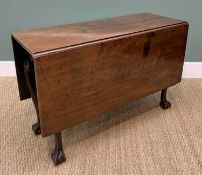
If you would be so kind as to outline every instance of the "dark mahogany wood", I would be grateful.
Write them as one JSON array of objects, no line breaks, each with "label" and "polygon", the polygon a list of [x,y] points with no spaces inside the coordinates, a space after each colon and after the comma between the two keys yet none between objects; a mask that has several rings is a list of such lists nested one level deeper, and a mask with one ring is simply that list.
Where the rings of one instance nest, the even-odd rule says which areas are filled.
[{"label": "dark mahogany wood", "polygon": [[85,22],[74,24],[63,25],[59,26],[51,27],[40,29],[27,30],[22,32],[16,32],[12,34],[31,54],[35,54],[62,48],[72,46],[78,45],[82,44],[114,37],[127,35],[144,31],[154,29],[165,27],[182,23],[184,23],[184,21],[168,18],[148,13],[142,13],[140,14],[135,14],[131,15],[112,18],[100,20]]},{"label": "dark mahogany wood", "polygon": [[32,131],[33,131],[35,135],[40,135],[41,134],[41,130],[39,121],[36,122],[36,123],[32,125]]},{"label": "dark mahogany wood", "polygon": [[162,29],[156,29],[149,32],[144,32],[116,39],[76,48],[41,56],[34,60],[37,86],[38,93],[41,125],[43,137],[54,133],[96,116],[132,101],[143,97],[169,87],[181,81],[181,77],[184,58],[184,53],[186,41],[187,27],[184,23],[179,25]]},{"label": "dark mahogany wood", "polygon": [[94,21],[30,30],[12,33],[12,38],[20,98],[22,100],[32,97],[37,113],[38,119],[38,123],[32,126],[35,134],[40,133],[44,137],[55,134],[56,147],[52,155],[52,159],[56,165],[66,160],[62,146],[61,131],[78,123],[88,120],[108,111],[132,101],[149,95],[158,91],[162,91],[160,106],[165,109],[169,108],[170,104],[166,99],[167,88],[180,82],[182,74],[188,31],[188,23],[184,21],[164,17],[147,13],[132,15]]},{"label": "dark mahogany wood", "polygon": [[20,100],[24,100],[30,98],[31,96],[31,95],[28,88],[24,74],[24,62],[26,58],[30,57],[30,56],[28,52],[12,37],[13,50],[14,54],[15,63],[17,78],[18,82],[18,86],[20,98]]},{"label": "dark mahogany wood", "polygon": [[66,158],[64,152],[62,143],[62,139],[61,132],[54,134],[55,146],[55,148],[52,153],[51,157],[53,161],[56,166],[64,162],[65,160],[66,162]]},{"label": "dark mahogany wood", "polygon": [[162,90],[161,94],[161,98],[160,105],[163,109],[167,109],[171,107],[171,103],[166,99],[167,89],[163,89],[165,90]]},{"label": "dark mahogany wood", "polygon": [[32,129],[35,135],[37,135],[41,134],[40,124],[39,113],[38,102],[36,87],[35,77],[34,72],[34,68],[33,64],[29,59],[25,59],[24,64],[24,74],[28,88],[31,95],[32,99],[33,102],[36,110],[37,116],[37,124],[36,122],[33,126],[32,124]]}]

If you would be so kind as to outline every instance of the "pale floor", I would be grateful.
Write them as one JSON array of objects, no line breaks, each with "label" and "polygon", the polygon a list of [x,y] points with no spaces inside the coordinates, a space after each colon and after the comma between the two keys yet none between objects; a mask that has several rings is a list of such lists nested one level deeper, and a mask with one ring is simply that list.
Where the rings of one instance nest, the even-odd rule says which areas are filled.
[{"label": "pale floor", "polygon": [[0,78],[0,175],[20,174],[53,175],[51,174],[88,175],[138,175],[147,174],[158,175],[162,174],[181,175],[197,175],[202,174],[202,79],[188,79],[184,80],[179,84],[173,87],[168,90],[168,98],[172,104],[171,108],[165,111],[160,108],[159,104],[160,92],[137,101],[124,106],[95,119],[81,124],[63,131],[63,143],[67,161],[55,168],[49,156],[54,146],[53,137],[42,138],[41,136],[36,136],[32,133],[31,126],[36,120],[36,115],[31,100],[19,102],[16,80],[15,78]]}]

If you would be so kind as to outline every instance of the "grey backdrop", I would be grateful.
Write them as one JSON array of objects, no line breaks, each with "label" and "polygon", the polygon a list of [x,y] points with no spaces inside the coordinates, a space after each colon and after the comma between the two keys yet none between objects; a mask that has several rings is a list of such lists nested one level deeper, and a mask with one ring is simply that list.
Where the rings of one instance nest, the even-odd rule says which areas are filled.
[{"label": "grey backdrop", "polygon": [[186,56],[186,61],[202,61],[202,0],[131,0],[0,0],[0,61],[4,60],[5,61],[13,60],[12,47],[11,49],[10,33],[14,31],[18,31],[22,29],[42,27],[61,24],[79,22],[110,17],[119,16],[136,13],[145,12],[150,12],[170,17],[178,18],[183,20],[187,20],[190,24],[190,28],[188,40],[188,44]]}]

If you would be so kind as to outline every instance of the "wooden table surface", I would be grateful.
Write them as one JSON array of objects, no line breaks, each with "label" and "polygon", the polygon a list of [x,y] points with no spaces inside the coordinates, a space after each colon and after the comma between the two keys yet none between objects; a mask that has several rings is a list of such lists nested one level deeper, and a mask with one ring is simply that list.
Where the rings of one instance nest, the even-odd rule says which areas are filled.
[{"label": "wooden table surface", "polygon": [[[85,121],[132,101],[136,100],[174,85],[180,82],[184,60],[188,28],[188,23],[183,21],[146,13],[139,14],[100,20],[39,29],[34,29],[20,32],[12,33],[16,67],[21,101],[30,97],[29,91],[25,82],[24,71],[25,58],[33,58],[35,79],[36,79],[36,84],[41,133],[43,137],[59,132],[78,123]],[[26,52],[23,48],[24,47],[29,53]]]},{"label": "wooden table surface", "polygon": [[145,31],[153,29],[161,28],[165,26],[175,25],[177,24],[184,23],[184,21],[168,18],[148,13],[143,13],[139,14],[136,14],[106,19],[87,22],[57,26],[40,29],[24,30],[26,31],[12,33],[12,36],[33,56],[40,53],[45,52],[53,51],[59,49],[75,46],[81,45],[85,43],[89,43],[93,41],[98,41],[109,38],[112,38],[116,36],[120,36],[124,35],[133,34],[137,32]]}]

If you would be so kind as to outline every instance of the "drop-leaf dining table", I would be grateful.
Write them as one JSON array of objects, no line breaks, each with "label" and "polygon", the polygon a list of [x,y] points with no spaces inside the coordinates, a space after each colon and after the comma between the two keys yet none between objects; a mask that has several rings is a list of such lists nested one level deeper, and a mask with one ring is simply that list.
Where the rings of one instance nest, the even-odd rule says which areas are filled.
[{"label": "drop-leaf dining table", "polygon": [[38,29],[34,29],[11,33],[20,99],[21,100],[32,98],[37,114],[37,123],[31,127],[36,135],[40,134],[44,137],[54,134],[55,142],[55,148],[52,153],[51,157],[56,166],[66,160],[62,144],[61,131],[76,124],[90,119],[132,101],[147,96],[156,92],[161,91],[160,106],[164,109],[170,108],[171,104],[166,98],[167,88],[176,84],[181,81],[188,31],[188,22],[148,13],[137,14],[112,18],[79,23],[56,26]]}]

